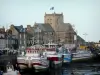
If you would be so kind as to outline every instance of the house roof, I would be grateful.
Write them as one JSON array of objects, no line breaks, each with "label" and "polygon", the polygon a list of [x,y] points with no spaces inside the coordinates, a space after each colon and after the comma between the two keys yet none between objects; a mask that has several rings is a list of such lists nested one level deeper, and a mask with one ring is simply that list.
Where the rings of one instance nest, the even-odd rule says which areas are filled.
[{"label": "house roof", "polygon": [[67,31],[68,33],[70,31],[74,33],[74,29],[73,29],[71,24],[69,23],[61,23],[63,24],[58,24],[58,27],[56,27],[56,31],[65,32]]},{"label": "house roof", "polygon": [[85,40],[81,37],[78,35],[77,34],[77,39],[85,42]]},{"label": "house roof", "polygon": [[0,28],[0,33],[5,33],[5,28]]},{"label": "house roof", "polygon": [[36,25],[43,31],[53,32],[54,31],[50,24],[46,23],[35,23],[35,27]]},{"label": "house roof", "polygon": [[19,32],[25,32],[26,30],[27,29],[22,27],[24,26],[21,25],[19,26],[14,26],[15,29]]}]

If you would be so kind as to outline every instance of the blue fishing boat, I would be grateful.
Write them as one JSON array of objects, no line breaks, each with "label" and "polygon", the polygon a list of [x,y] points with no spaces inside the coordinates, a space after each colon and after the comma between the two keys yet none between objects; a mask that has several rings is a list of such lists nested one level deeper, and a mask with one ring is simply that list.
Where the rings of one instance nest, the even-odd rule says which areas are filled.
[{"label": "blue fishing boat", "polygon": [[63,51],[63,63],[70,63],[72,60],[72,55],[69,51],[69,50],[64,48]]},{"label": "blue fishing boat", "polygon": [[63,47],[61,47],[58,49],[62,51],[63,63],[70,63],[72,59],[72,55],[69,50],[69,49],[66,48],[62,46]]}]

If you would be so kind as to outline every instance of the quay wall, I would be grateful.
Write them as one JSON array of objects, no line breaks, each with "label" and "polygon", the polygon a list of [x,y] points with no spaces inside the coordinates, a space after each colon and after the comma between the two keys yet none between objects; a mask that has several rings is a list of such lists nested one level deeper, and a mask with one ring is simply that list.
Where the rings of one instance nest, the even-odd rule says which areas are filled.
[{"label": "quay wall", "polygon": [[16,64],[17,60],[17,56],[15,55],[1,55],[0,58],[0,65],[5,65],[9,62],[13,63],[11,64]]}]

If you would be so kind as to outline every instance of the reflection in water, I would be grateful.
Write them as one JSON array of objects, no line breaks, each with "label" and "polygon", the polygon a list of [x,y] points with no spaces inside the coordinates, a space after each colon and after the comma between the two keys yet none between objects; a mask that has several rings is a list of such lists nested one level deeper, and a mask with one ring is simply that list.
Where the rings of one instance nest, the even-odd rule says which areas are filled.
[{"label": "reflection in water", "polygon": [[58,69],[56,70],[51,70],[50,75],[62,75],[62,69]]},{"label": "reflection in water", "polygon": [[[86,64],[82,63],[84,64],[80,63],[77,63],[69,65],[65,65],[61,68],[63,69],[59,69],[55,70],[54,69],[50,70],[49,74],[47,71],[47,73],[45,72],[46,73],[41,73],[31,74],[32,75],[100,75],[100,64],[92,64],[88,63],[90,64]],[[30,74],[26,74],[26,75],[30,75]],[[99,74],[96,74],[97,73]]]},{"label": "reflection in water", "polygon": [[51,70],[50,75],[92,75],[96,74],[100,75],[100,64],[79,64],[78,62],[78,64],[64,65],[62,69],[55,70]]}]

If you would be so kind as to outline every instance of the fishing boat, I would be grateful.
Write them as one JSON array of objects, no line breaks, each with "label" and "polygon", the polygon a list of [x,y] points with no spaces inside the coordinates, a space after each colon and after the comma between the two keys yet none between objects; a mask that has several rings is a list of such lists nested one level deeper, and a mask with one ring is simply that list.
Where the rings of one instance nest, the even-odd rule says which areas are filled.
[{"label": "fishing boat", "polygon": [[92,55],[91,51],[85,50],[78,50],[74,53],[72,53],[72,61],[77,61],[82,60],[91,59],[93,57],[93,53]]},{"label": "fishing boat", "polygon": [[44,51],[41,45],[36,45],[26,48],[26,53],[21,53],[23,54],[18,57],[17,56],[17,60],[18,66],[20,70],[31,69],[35,70],[35,72],[43,71],[48,69],[49,67],[49,62],[46,57],[46,55],[43,55],[42,51]]},{"label": "fishing boat", "polygon": [[48,59],[50,63],[50,67],[53,68],[57,68],[62,66],[62,55],[57,48],[58,44],[57,44],[50,42],[48,44],[44,44],[45,48],[46,48],[46,52],[47,58]]},{"label": "fishing boat", "polygon": [[24,52],[23,52],[17,56],[17,62],[16,66],[20,72],[21,72],[27,69],[28,67],[27,56],[26,57]]},{"label": "fishing boat", "polygon": [[63,63],[70,63],[72,60],[72,55],[68,48],[64,48],[64,46],[61,50],[63,51]]},{"label": "fishing boat", "polygon": [[28,48],[27,47],[27,51],[26,56],[28,56],[28,63],[29,63],[28,67],[36,69],[35,70],[35,72],[38,72],[47,70],[49,67],[49,60],[48,62],[47,57],[48,56],[44,55],[43,54],[44,49],[42,45],[36,45],[32,46]]}]

